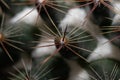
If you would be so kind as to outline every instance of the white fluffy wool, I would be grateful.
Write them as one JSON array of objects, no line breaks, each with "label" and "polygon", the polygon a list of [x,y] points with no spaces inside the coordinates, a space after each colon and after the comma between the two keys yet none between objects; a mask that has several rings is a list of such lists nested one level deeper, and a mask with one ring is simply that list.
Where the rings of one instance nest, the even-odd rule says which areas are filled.
[{"label": "white fluffy wool", "polygon": [[114,7],[118,13],[119,14],[116,14],[113,20],[113,23],[112,24],[120,23],[120,3],[118,2],[117,2],[113,4]]},{"label": "white fluffy wool", "polygon": [[[56,47],[54,46],[48,46],[50,47],[46,47],[36,48],[32,53],[32,57],[36,58],[49,54],[53,54],[56,49]],[[41,42],[40,40],[41,44],[40,42],[36,47],[43,46],[51,45],[51,43]],[[53,41],[54,43],[54,40],[49,39],[49,40],[46,41]],[[52,44],[53,44],[53,43],[52,42]]]},{"label": "white fluffy wool", "polygon": [[[22,22],[32,25],[35,25],[36,23],[36,21],[41,22],[41,19],[38,14],[37,10],[29,7],[24,8],[20,13],[19,13],[14,16],[10,21],[10,23],[14,23],[12,24]],[[31,19],[31,17],[32,17],[32,18]]]},{"label": "white fluffy wool", "polygon": [[120,50],[115,46],[111,44],[113,43],[110,43],[108,39],[107,39],[102,36],[100,37],[99,37],[98,41],[98,45],[96,49],[94,51],[89,57],[88,60],[91,61],[96,60],[102,58],[111,58],[115,59],[120,60],[119,55],[120,57]]},{"label": "white fluffy wool", "polygon": [[40,3],[42,3],[47,0],[36,0]]},{"label": "white fluffy wool", "polygon": [[71,72],[70,70],[70,75],[68,76],[70,76],[68,80],[90,80],[89,74],[88,74],[86,70],[85,70],[81,67],[79,67],[81,66],[77,64],[77,62],[70,60],[66,60],[67,62],[70,66]]},{"label": "white fluffy wool", "polygon": [[[61,29],[62,27],[63,32],[66,27],[67,26],[68,26],[68,30],[71,30],[73,26],[76,27],[80,27],[84,21],[84,19],[86,15],[85,11],[82,9],[76,8],[72,8],[74,9],[70,9],[66,15],[65,18],[64,17],[62,21],[61,21],[59,26],[60,26]],[[82,17],[81,18],[81,16],[82,16]]]}]

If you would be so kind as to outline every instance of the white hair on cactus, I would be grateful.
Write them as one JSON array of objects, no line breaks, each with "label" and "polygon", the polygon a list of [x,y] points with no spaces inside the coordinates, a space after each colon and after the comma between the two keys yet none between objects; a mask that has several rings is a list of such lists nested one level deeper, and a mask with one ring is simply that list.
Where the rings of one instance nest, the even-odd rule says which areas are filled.
[{"label": "white hair on cactus", "polygon": [[47,0],[36,0],[40,3],[42,3],[46,1]]},{"label": "white hair on cactus", "polygon": [[[94,36],[98,36],[99,35],[98,32],[99,34],[99,29],[97,25],[93,24],[89,19],[90,18],[86,18],[87,15],[84,9],[76,8],[72,8],[74,9],[70,9],[66,15],[65,18],[63,18],[62,22],[61,20],[59,27],[60,25],[60,29],[61,27],[63,32],[67,25],[68,28],[66,29],[69,31],[72,31],[70,30],[74,28],[71,27],[79,27],[84,30],[88,29],[86,30],[90,32],[92,32],[90,33]],[[88,20],[85,20],[86,19]]]},{"label": "white hair on cactus", "polygon": [[97,3],[101,0],[94,0],[95,3]]},{"label": "white hair on cactus", "polygon": [[83,70],[79,73],[78,78],[76,76],[76,80],[90,80],[90,77],[88,73],[86,72],[88,71]]},{"label": "white hair on cactus", "polygon": [[88,60],[91,61],[102,58],[113,58],[119,60],[120,60],[119,55],[120,57],[120,50],[109,42],[109,40],[103,37],[99,37],[98,42],[99,40],[98,45],[98,46],[94,51],[89,57]]},{"label": "white hair on cactus", "polygon": [[[14,24],[14,23],[24,22],[31,25],[34,25],[36,23],[37,20],[40,20],[38,22],[41,22],[41,18],[40,17],[38,18],[38,13],[37,10],[35,9],[33,11],[31,11],[33,8],[26,7],[25,9],[22,10],[21,12],[18,13],[18,14],[13,17],[12,19],[10,20],[10,23],[13,23]],[[30,13],[29,12],[30,12]],[[29,14],[28,14],[29,13]],[[38,18],[38,19],[37,18]],[[20,21],[19,20],[20,20]]]},{"label": "white hair on cactus", "polygon": [[[48,54],[53,54],[56,49],[56,47],[55,46],[52,46],[48,47],[43,47],[37,48],[33,51],[32,56],[34,58],[40,57]],[[42,42],[37,45],[38,46],[50,45],[51,43]],[[46,41],[55,41],[50,39],[48,40]]]},{"label": "white hair on cactus", "polygon": [[59,26],[63,29],[61,30],[64,30],[66,26],[69,26],[68,30],[69,28],[72,29],[69,27],[72,27],[68,25],[77,26],[79,26],[83,24],[86,14],[84,10],[79,8],[72,8],[74,9],[70,9],[66,15],[65,18],[64,17],[62,21],[61,21]]},{"label": "white hair on cactus", "polygon": [[[114,18],[113,19],[113,23],[111,24],[115,24],[119,22],[120,24],[120,14],[116,14]],[[119,12],[120,12],[120,3],[118,2],[117,2],[113,4],[114,8]]]},{"label": "white hair on cactus", "polygon": [[70,75],[68,80],[90,80],[89,77],[89,75],[86,70],[85,70],[79,65],[78,64],[78,63],[72,60],[66,60],[70,67],[71,71],[70,70]]}]

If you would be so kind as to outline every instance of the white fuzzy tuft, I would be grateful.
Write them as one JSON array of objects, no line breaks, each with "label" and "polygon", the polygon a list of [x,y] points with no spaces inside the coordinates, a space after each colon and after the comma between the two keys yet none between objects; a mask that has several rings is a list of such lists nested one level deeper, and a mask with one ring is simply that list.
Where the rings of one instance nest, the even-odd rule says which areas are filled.
[{"label": "white fuzzy tuft", "polygon": [[[31,25],[34,25],[36,22],[37,21],[38,13],[36,9],[34,9],[32,12],[31,10],[34,8],[29,8],[27,7],[27,8],[25,8],[24,10],[20,12],[21,12],[14,16],[10,21],[10,23],[13,23],[14,24],[14,23],[24,22]],[[40,22],[41,19],[40,17],[38,18],[39,21],[38,22]],[[29,12],[30,12],[30,13]],[[28,13],[29,13],[29,14]]]},{"label": "white fuzzy tuft", "polygon": [[113,5],[116,10],[118,13],[118,15],[117,13],[113,19],[113,23],[112,24],[118,23],[119,22],[120,24],[120,3],[119,2],[115,2]]},{"label": "white fuzzy tuft", "polygon": [[79,26],[83,24],[86,14],[84,10],[79,8],[72,8],[74,9],[70,9],[63,20],[61,21],[59,26],[62,28],[63,31],[67,25],[68,26],[70,27],[68,29],[72,27],[73,26]]},{"label": "white fuzzy tuft", "polygon": [[[44,55],[51,54],[53,54],[56,49],[56,47],[54,46],[50,46],[48,47],[43,47],[37,48],[33,51],[32,56],[34,58],[40,57]],[[42,46],[49,45],[52,43],[40,42],[42,43],[38,44],[38,46]],[[50,41],[54,41],[52,40],[47,40]]]},{"label": "white fuzzy tuft", "polygon": [[84,70],[81,66],[77,64],[77,62],[71,60],[67,60],[68,65],[69,64],[71,69],[70,73],[69,77],[70,76],[68,80],[91,80],[89,78],[89,74],[87,73],[88,72]]},{"label": "white fuzzy tuft", "polygon": [[89,57],[88,60],[91,61],[102,58],[113,58],[119,60],[120,60],[119,55],[120,57],[120,50],[109,42],[109,40],[103,37],[101,37],[98,39],[99,43],[98,41],[98,46],[94,51]]},{"label": "white fuzzy tuft", "polygon": [[39,3],[43,3],[45,0],[38,0]]}]

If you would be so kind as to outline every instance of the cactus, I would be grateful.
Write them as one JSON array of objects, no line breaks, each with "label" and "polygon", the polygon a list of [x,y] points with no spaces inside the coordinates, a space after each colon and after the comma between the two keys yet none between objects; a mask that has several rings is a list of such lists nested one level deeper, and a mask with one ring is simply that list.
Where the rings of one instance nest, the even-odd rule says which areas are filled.
[{"label": "cactus", "polygon": [[[0,0],[0,25],[1,23],[0,30],[0,80],[70,80],[110,80],[120,80],[119,74],[119,70],[120,64],[119,60],[120,52],[120,36],[119,21],[115,22],[114,23],[112,19],[117,15],[119,15],[119,9],[115,6],[116,2],[120,5],[120,2],[108,0]],[[95,51],[105,51],[107,55],[101,53]],[[108,46],[104,48],[100,48],[107,44]],[[72,71],[79,67],[80,70]],[[72,62],[76,63],[78,65],[72,65]],[[104,43],[103,43],[102,39],[105,39]],[[96,57],[94,60],[94,55]],[[105,49],[109,47],[109,49]],[[99,55],[99,57],[95,55]]]}]

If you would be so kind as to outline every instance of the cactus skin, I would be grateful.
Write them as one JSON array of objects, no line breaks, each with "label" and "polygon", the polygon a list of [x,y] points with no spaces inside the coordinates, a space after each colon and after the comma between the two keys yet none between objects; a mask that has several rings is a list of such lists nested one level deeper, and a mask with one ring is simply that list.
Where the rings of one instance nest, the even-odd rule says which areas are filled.
[{"label": "cactus skin", "polygon": [[33,26],[25,23],[21,23],[17,25],[22,28],[21,32],[23,35],[16,39],[18,40],[24,43],[24,44],[20,46],[27,54],[31,54],[31,52],[32,52],[34,48],[31,48],[37,45],[39,43],[33,43],[33,41],[37,41],[40,40],[40,37],[39,37],[34,34],[41,34],[41,33],[38,27],[37,26]]},{"label": "cactus skin", "polygon": [[[2,48],[0,48],[0,71],[9,67],[10,67],[18,61],[21,57],[21,52],[10,46],[6,44],[5,45],[7,48],[9,52],[9,53],[14,61],[13,63],[6,53]],[[1,47],[1,44],[0,46]]]},{"label": "cactus skin", "polygon": [[[106,32],[111,32],[103,35],[105,36],[105,37],[109,39],[109,41],[115,45],[116,46],[120,48],[120,29],[119,25],[120,25],[119,23],[115,23],[117,24],[112,24],[114,25],[110,26],[104,27],[107,28],[106,30],[105,28]],[[103,26],[103,31],[104,29],[104,28]]]},{"label": "cactus skin", "polygon": [[[40,35],[40,32],[37,27],[24,24],[21,25],[23,26],[20,26],[16,25],[18,26],[11,25],[13,26],[8,25],[10,26],[3,25],[3,27],[1,30],[0,28],[1,32],[0,51],[0,70],[1,74],[0,75],[2,75],[6,74],[6,71],[4,71],[8,68],[10,68],[14,65],[20,60],[22,56],[21,54],[26,54],[26,53],[30,55],[33,50],[34,49],[30,48],[36,45],[36,43],[32,44],[32,41],[36,41],[37,39],[37,42],[39,38],[40,39],[39,37],[35,36],[34,32],[35,33],[37,34],[38,32]],[[10,28],[10,31],[7,31],[7,29],[9,30]],[[4,50],[3,46],[4,45],[5,48]],[[3,38],[3,41],[2,40],[2,36]],[[4,40],[4,37],[6,39]],[[2,44],[3,42],[3,44],[2,46],[1,42]],[[6,40],[9,39],[8,41]],[[5,43],[4,41],[5,41],[6,41]],[[9,41],[10,40],[12,41]]]},{"label": "cactus skin", "polygon": [[7,4],[11,2],[11,0],[1,0],[0,3],[0,7],[2,10],[2,11],[6,13],[7,11],[9,13],[10,4]]},{"label": "cactus skin", "polygon": [[[26,2],[26,5],[20,5],[19,2],[23,2],[23,3],[27,0],[0,0],[0,7],[4,13],[8,15],[10,17],[12,17],[18,13],[24,8],[29,6],[29,4],[28,6]],[[28,0],[28,1],[29,1],[30,0]],[[16,3],[17,3],[17,4],[16,5]],[[30,4],[30,6],[31,6],[31,5]]]},{"label": "cactus skin", "polygon": [[101,59],[100,59],[90,62],[87,68],[90,75],[91,77],[92,75],[91,80],[97,80],[95,79],[100,80],[119,80],[120,76],[119,78],[120,72],[120,62],[116,60],[108,58],[105,59],[105,58]]},{"label": "cactus skin", "polygon": [[[44,66],[49,65],[48,69],[53,69],[49,74],[42,78],[42,80],[46,80],[51,78],[57,78],[57,77],[59,78],[54,80],[67,80],[69,76],[70,68],[69,66],[62,57],[54,56],[47,62],[43,64],[46,64],[42,66]],[[41,59],[37,61],[43,61],[50,55],[44,55],[46,56],[43,56],[40,58]],[[46,71],[48,71],[47,69]],[[62,66],[61,67],[61,65],[62,65]],[[46,79],[46,78],[47,78],[48,79]]]},{"label": "cactus skin", "polygon": [[[113,23],[112,22],[111,20],[108,20],[113,18],[114,18],[115,14],[115,13],[104,5],[102,4],[101,3],[99,7],[99,4],[92,13],[92,18],[93,22],[101,27],[104,26],[109,26]],[[94,3],[89,5],[90,6],[90,10],[94,7]],[[108,1],[104,2],[112,6],[112,4]],[[108,18],[109,18],[110,19],[108,19]]]},{"label": "cactus skin", "polygon": [[[98,25],[99,27],[106,26],[110,26],[112,23],[112,21],[108,19],[112,19],[115,15],[114,9],[112,12],[113,5],[112,7],[112,3],[108,0],[109,1],[103,0],[87,0],[89,1],[85,0],[85,1],[79,2],[77,3],[81,4],[79,5],[85,7],[86,10],[88,14],[87,13],[87,17],[91,17],[90,18],[94,24]],[[108,6],[109,4],[109,8]]]},{"label": "cactus skin", "polygon": [[[68,79],[70,69],[66,62],[63,60],[63,58],[55,56],[52,58],[47,62],[43,64],[37,64],[40,63],[46,59],[49,55],[44,55],[46,56],[41,56],[40,58],[36,59],[35,58],[32,62],[32,68],[27,70],[28,76],[25,72],[25,71],[24,67],[23,69],[19,69],[20,71],[21,72],[22,72],[23,75],[21,75],[21,73],[17,72],[18,73],[14,73],[10,74],[14,76],[11,77],[11,80],[19,80],[23,79],[22,80],[26,79],[31,80],[47,80],[51,79],[56,80],[67,80],[67,77]],[[16,76],[18,76],[22,79],[20,79]],[[14,74],[16,75],[13,75]]]}]

